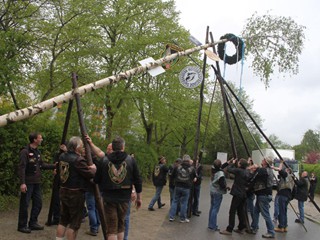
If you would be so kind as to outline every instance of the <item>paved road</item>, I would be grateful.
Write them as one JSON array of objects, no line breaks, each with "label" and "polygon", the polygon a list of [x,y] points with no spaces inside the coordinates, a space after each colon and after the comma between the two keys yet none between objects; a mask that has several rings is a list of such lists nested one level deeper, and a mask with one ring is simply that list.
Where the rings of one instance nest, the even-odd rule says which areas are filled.
[{"label": "paved road", "polygon": [[[221,239],[262,239],[261,235],[266,232],[265,222],[261,216],[260,219],[260,229],[256,235],[246,234],[242,235],[235,233],[230,236],[221,235],[219,232],[214,232],[207,229],[208,219],[208,213],[210,206],[210,199],[208,191],[209,187],[209,180],[207,177],[202,184],[200,202],[200,206],[202,213],[200,217],[193,216],[190,220],[190,223],[169,222],[167,218],[162,224],[157,234],[155,239],[189,240]],[[288,239],[292,240],[299,239],[319,239],[319,224],[306,219],[305,225],[307,229],[307,233],[304,229],[303,226],[294,222],[296,216],[290,206],[288,212],[288,233],[276,233],[276,239]],[[218,225],[220,229],[225,229],[228,223],[228,213],[231,200],[231,194],[226,194],[223,199],[218,218]],[[273,206],[271,206],[271,212],[273,215]],[[237,225],[237,219],[236,221],[236,227]],[[316,212],[318,211],[314,208]]]},{"label": "paved road", "polygon": [[[143,199],[143,206],[139,211],[133,210],[131,214],[131,224],[129,238],[131,240],[162,240],[166,239],[175,240],[201,240],[214,239],[218,240],[243,239],[262,239],[261,235],[266,232],[265,221],[261,218],[260,223],[260,229],[257,235],[248,235],[250,234],[240,235],[234,232],[232,236],[221,235],[217,232],[212,232],[207,229],[209,205],[210,200],[209,193],[209,178],[205,178],[202,187],[200,201],[200,209],[202,213],[200,217],[192,217],[190,223],[168,222],[169,200],[169,193],[167,185],[163,191],[162,196],[162,201],[168,204],[162,209],[156,209],[153,213],[147,210],[148,204],[154,193],[154,187],[151,185],[144,186]],[[16,230],[18,214],[18,209],[14,209],[0,214],[0,240],[32,240],[36,239],[45,240],[50,240],[55,239],[55,234],[56,226],[45,227],[44,231],[34,231],[30,234],[24,234],[20,233]],[[276,233],[276,239],[286,239],[290,240],[313,239],[311,240],[319,239],[319,224],[307,219],[305,225],[308,231],[307,233],[300,224],[293,223],[296,217],[291,208],[289,208],[289,231],[285,234]],[[222,203],[218,219],[218,224],[221,229],[225,229],[228,223],[228,213],[231,200],[231,194],[225,194]],[[85,231],[89,229],[88,220],[79,229],[78,240],[103,240],[101,231],[97,237],[92,237],[85,234]],[[306,213],[320,223],[320,214],[312,204],[308,202],[304,204]],[[48,209],[48,203],[45,203],[42,211],[39,217],[39,221],[42,225],[46,220]],[[316,196],[316,202],[320,204],[320,196]],[[297,201],[292,201],[292,205],[297,209],[296,204]],[[271,213],[273,213],[273,206],[271,206]]]}]

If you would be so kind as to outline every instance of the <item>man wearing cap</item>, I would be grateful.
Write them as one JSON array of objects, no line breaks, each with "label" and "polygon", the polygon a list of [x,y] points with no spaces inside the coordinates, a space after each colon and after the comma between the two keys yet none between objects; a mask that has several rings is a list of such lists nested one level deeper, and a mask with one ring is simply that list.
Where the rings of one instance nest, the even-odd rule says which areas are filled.
[{"label": "man wearing cap", "polygon": [[159,209],[166,205],[165,204],[161,202],[161,193],[163,188],[166,184],[167,179],[168,168],[166,165],[166,159],[164,156],[160,156],[158,162],[159,163],[155,166],[152,177],[153,183],[156,188],[156,190],[155,194],[151,200],[149,204],[148,209],[149,211],[153,211],[155,210],[153,207],[156,202],[157,202],[158,206]]}]

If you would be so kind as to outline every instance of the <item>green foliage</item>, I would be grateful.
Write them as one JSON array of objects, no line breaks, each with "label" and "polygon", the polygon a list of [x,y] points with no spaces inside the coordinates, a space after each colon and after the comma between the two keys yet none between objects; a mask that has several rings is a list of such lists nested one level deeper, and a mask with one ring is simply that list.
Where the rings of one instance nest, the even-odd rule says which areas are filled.
[{"label": "green foliage", "polygon": [[[12,4],[6,4],[13,1],[4,1],[4,14],[0,21],[3,28],[0,32],[0,46],[0,102],[6,106],[0,109],[1,114],[34,104],[71,90],[70,72],[77,72],[79,86],[137,67],[139,60],[149,57],[156,59],[162,56],[166,44],[176,42],[185,49],[191,47],[188,37],[189,33],[178,24],[179,16],[174,7],[174,1],[146,0],[120,0],[116,1],[102,0],[90,0],[46,1],[16,1]],[[112,138],[118,135],[123,136],[127,143],[127,151],[135,153],[143,178],[147,179],[159,155],[165,155],[169,164],[185,153],[193,155],[199,100],[199,88],[190,89],[182,88],[177,77],[182,68],[192,62],[186,57],[165,73],[156,77],[150,77],[147,73],[132,77],[86,95],[81,100],[86,126],[95,143],[103,149]],[[291,19],[277,18],[274,25],[272,16],[262,18],[255,16],[249,21],[244,33],[248,53],[254,56],[254,70],[261,74],[267,83],[275,66],[264,50],[272,49],[270,35],[274,33],[278,50],[272,56],[276,58],[280,71],[291,70],[296,74],[297,56],[301,51],[303,36],[303,27],[297,26]],[[66,105],[41,113],[26,121],[0,128],[1,140],[0,152],[2,157],[0,163],[6,167],[0,170],[0,194],[17,194],[17,177],[14,170],[18,162],[18,148],[27,144],[27,135],[32,131],[41,131],[45,140],[40,149],[45,161],[50,162],[60,143],[66,109]],[[206,84],[202,119],[200,129],[200,144],[206,154],[204,160],[212,163],[217,151],[231,152],[228,130],[222,106],[221,97],[217,94],[209,117],[210,104],[207,100],[212,83],[205,78]],[[239,123],[250,148],[256,149],[255,144],[246,130],[245,123],[257,138],[259,143],[259,136],[246,117],[243,123]],[[74,104],[67,137],[79,134],[79,126],[75,104]],[[52,171],[45,171],[43,175],[43,190],[48,191],[52,178]],[[246,155],[239,134],[235,133],[235,138],[240,157]],[[252,102],[243,94],[242,101],[251,112]],[[259,122],[259,117],[253,113],[255,119]],[[243,110],[237,110],[238,114],[243,114]],[[204,129],[208,118],[208,129]],[[274,26],[283,25],[279,30]],[[193,57],[199,57],[197,52]]]},{"label": "green foliage", "polygon": [[[292,149],[292,147],[288,144],[281,141],[276,135],[272,134],[268,137],[268,138],[273,145],[276,149]],[[265,146],[266,144],[266,148],[271,148],[271,147],[266,141]]]},{"label": "green foliage", "polygon": [[0,195],[16,195],[19,191],[18,192],[19,186],[19,180],[17,174],[18,165],[19,161],[19,152],[22,147],[26,145],[27,139],[26,132],[28,132],[28,124],[21,122],[14,125],[10,125],[0,128],[0,150],[1,156],[0,161],[0,165],[3,166],[0,171]]},{"label": "green foliage", "polygon": [[[217,152],[227,152],[229,158],[233,157],[233,153],[229,131],[229,126],[226,119],[226,115],[223,106],[223,100],[220,92],[217,92],[216,103],[217,109],[215,109],[215,114],[217,127],[213,133],[211,133],[206,146],[207,150],[207,153],[204,159],[204,163],[212,164],[212,162],[217,158]],[[261,144],[261,137],[257,129],[242,106],[240,106],[229,90],[227,92],[232,110],[233,111],[242,135],[245,141],[250,155],[253,149],[254,150],[258,148]],[[229,107],[227,107],[229,117],[236,150],[238,157],[247,158],[248,156],[239,132],[238,132],[236,124]],[[241,92],[232,85],[230,87],[236,96],[241,96],[241,102],[253,118],[258,125],[261,125],[260,117],[252,110],[252,102],[243,89]]]},{"label": "green foliage", "polygon": [[318,131],[309,129],[309,130],[306,131],[300,144],[293,147],[296,153],[296,158],[300,160],[307,161],[308,161],[308,155],[315,153],[315,154],[319,154],[320,152],[320,135]]},{"label": "green foliage", "polygon": [[320,176],[320,164],[308,164],[304,163],[303,165],[302,163],[302,167],[301,170],[307,171],[309,176],[310,176],[312,172],[314,172],[316,177],[317,177],[318,181],[316,188],[316,193],[320,193],[320,186],[319,182]]},{"label": "green foliage", "polygon": [[11,209],[17,209],[17,207],[19,203],[19,198],[15,196],[2,195],[1,193],[0,198],[0,212],[5,211],[7,211]]},{"label": "green foliage", "polygon": [[305,27],[297,24],[294,20],[289,17],[275,16],[267,14],[260,16],[253,14],[247,21],[242,32],[242,35],[245,40],[246,48],[246,55],[249,55],[253,57],[252,67],[255,75],[259,76],[264,83],[266,87],[268,87],[273,73],[277,70],[281,73],[298,74],[298,69],[299,55],[301,54],[305,37],[304,33]]}]

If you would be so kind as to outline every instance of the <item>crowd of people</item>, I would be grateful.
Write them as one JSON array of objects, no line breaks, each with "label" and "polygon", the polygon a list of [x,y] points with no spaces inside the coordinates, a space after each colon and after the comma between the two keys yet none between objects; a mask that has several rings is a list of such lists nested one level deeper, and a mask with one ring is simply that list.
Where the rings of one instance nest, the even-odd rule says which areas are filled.
[{"label": "crowd of people", "polygon": [[[85,136],[92,152],[94,162],[90,163],[86,157],[84,149],[84,145],[81,137],[71,137],[55,164],[47,164],[43,161],[42,156],[38,148],[43,140],[41,133],[35,132],[29,135],[29,144],[20,151],[19,175],[21,192],[18,223],[18,231],[24,233],[30,233],[34,230],[43,230],[45,227],[39,224],[38,219],[42,206],[41,185],[41,169],[52,169],[59,172],[59,219],[57,223],[57,213],[52,215],[54,220],[50,219],[50,225],[57,224],[56,236],[56,240],[60,240],[64,239],[73,240],[77,238],[77,234],[83,220],[84,214],[83,210],[86,202],[90,228],[87,232],[89,235],[96,236],[101,224],[105,222],[105,226],[101,226],[104,233],[108,240],[118,239],[119,240],[128,238],[129,221],[131,201],[133,200],[137,209],[141,207],[142,199],[141,195],[142,189],[142,181],[137,164],[132,153],[131,156],[125,152],[125,142],[123,138],[117,136],[108,146],[106,154],[93,143],[89,136]],[[98,214],[96,204],[103,203],[104,212]],[[101,195],[97,198],[94,194],[93,188],[98,186]],[[28,213],[29,205],[32,201],[31,213],[29,218]],[[100,221],[101,215],[105,221]]]},{"label": "crowd of people", "polygon": [[[247,159],[232,159],[222,164],[219,159],[215,160],[212,166],[210,188],[210,204],[208,224],[209,231],[217,231],[221,234],[226,235],[232,235],[233,231],[239,234],[258,234],[260,214],[265,222],[267,232],[261,235],[264,238],[275,238],[276,232],[282,233],[286,233],[288,230],[287,210],[289,202],[293,199],[297,199],[299,211],[296,221],[294,222],[304,224],[304,203],[307,199],[310,192],[311,202],[314,197],[315,184],[317,180],[313,172],[309,178],[307,171],[302,171],[300,179],[297,179],[290,168],[281,159],[279,167],[275,167],[273,159],[269,157],[265,157],[262,161],[260,166],[254,163],[251,158]],[[197,160],[195,165],[189,155],[184,155],[182,159],[178,158],[174,163],[167,168],[161,158],[154,169],[164,169],[160,175],[162,180],[161,191],[158,190],[158,185],[154,183],[156,187],[156,193],[151,202],[148,209],[154,211],[152,207],[157,200],[161,199],[160,194],[166,182],[166,173],[168,173],[169,181],[170,202],[169,221],[173,223],[178,215],[181,223],[187,223],[191,220],[187,218],[187,209],[190,208],[193,215],[200,216],[201,211],[198,210],[200,186],[197,186],[196,182],[201,184],[202,172],[202,167]],[[232,196],[229,212],[229,220],[226,229],[222,230],[218,227],[217,222],[218,215],[223,197],[229,189]],[[270,211],[270,204],[273,199],[273,190],[275,178],[277,182],[277,193],[274,199],[275,209],[274,207],[273,220]],[[234,179],[232,187],[227,186],[226,175],[232,175]],[[237,214],[239,224],[235,227],[235,220]],[[278,171],[278,176],[274,176],[274,171]]]},{"label": "crowd of people", "polygon": [[[21,192],[18,223],[18,231],[24,233],[30,233],[35,230],[43,230],[45,226],[39,225],[38,218],[42,207],[41,184],[41,170],[54,170],[59,181],[59,187],[52,190],[58,191],[53,200],[53,214],[49,225],[57,224],[56,240],[61,240],[65,238],[69,240],[75,239],[84,217],[82,209],[86,206],[90,229],[85,233],[96,237],[101,227],[108,240],[119,239],[128,239],[131,207],[133,202],[138,209],[141,205],[142,181],[134,155],[125,153],[125,140],[118,136],[109,144],[105,153],[94,144],[89,136],[84,136],[91,149],[92,163],[86,159],[82,137],[71,137],[66,145],[61,145],[61,150],[54,164],[45,163],[38,148],[43,140],[41,133],[36,132],[29,135],[29,144],[20,151],[19,175]],[[287,209],[289,202],[293,199],[298,200],[299,213],[295,223],[304,224],[304,202],[309,199],[314,202],[314,195],[317,179],[314,173],[302,172],[300,179],[295,178],[290,168],[281,160],[280,165],[275,167],[271,158],[265,157],[259,166],[250,159],[231,159],[223,164],[218,158],[212,164],[210,183],[210,204],[208,224],[208,229],[224,235],[241,234],[258,234],[260,213],[265,222],[267,232],[262,234],[262,238],[275,238],[275,232],[286,233],[288,229]],[[185,154],[182,158],[178,158],[168,167],[166,156],[160,156],[152,174],[152,181],[155,187],[155,193],[147,207],[150,212],[155,212],[154,204],[160,209],[166,205],[161,198],[162,190],[169,180],[170,203],[169,216],[169,221],[173,222],[178,219],[181,224],[190,222],[189,215],[200,216],[199,205],[203,168],[198,158],[194,162],[189,155]],[[224,230],[218,227],[217,221],[221,204],[223,197],[229,190],[232,197],[229,210],[228,224]],[[277,193],[274,199],[274,207],[273,220],[270,211],[270,204],[273,198],[272,193],[274,179],[278,180]],[[232,186],[227,186],[226,175],[232,175],[234,179]],[[97,185],[100,195],[98,199],[94,192]],[[100,202],[105,212],[98,212]],[[28,209],[32,200],[30,216],[28,214]],[[275,177],[273,170],[279,173]],[[236,227],[236,215],[239,219]]]}]

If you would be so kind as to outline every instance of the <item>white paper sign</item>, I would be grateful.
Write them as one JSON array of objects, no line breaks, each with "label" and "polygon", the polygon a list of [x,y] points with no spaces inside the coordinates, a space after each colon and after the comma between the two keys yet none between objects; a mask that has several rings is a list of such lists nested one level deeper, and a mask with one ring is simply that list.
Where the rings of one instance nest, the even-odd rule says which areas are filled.
[{"label": "white paper sign", "polygon": [[[148,72],[152,77],[154,77],[161,74],[165,72],[165,70],[160,66],[158,66],[152,69],[149,69]],[[155,62],[155,60],[151,57],[144,59],[138,62],[143,66],[147,64]]]}]

